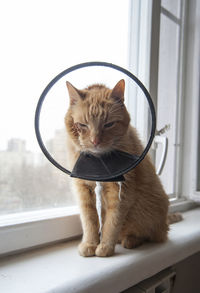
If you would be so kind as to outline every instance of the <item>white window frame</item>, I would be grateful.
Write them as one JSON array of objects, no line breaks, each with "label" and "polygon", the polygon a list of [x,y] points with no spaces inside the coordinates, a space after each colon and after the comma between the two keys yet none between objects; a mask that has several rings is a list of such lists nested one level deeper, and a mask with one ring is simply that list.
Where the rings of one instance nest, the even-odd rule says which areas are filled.
[{"label": "white window frame", "polygon": [[[184,117],[183,118],[184,106],[184,98],[183,100],[184,92],[184,71],[186,51],[186,42],[185,37],[187,33],[186,29],[187,21],[187,0],[181,0],[179,4],[180,14],[180,19],[177,19],[166,10],[162,5],[162,1],[160,0],[159,1],[153,0],[154,10],[154,15],[152,15],[152,27],[155,27],[154,30],[158,37],[152,42],[152,59],[151,77],[150,87],[150,93],[152,88],[154,96],[154,102],[157,109],[157,105],[158,73],[158,62],[160,61],[155,59],[159,57],[159,48],[156,48],[156,45],[159,46],[159,37],[160,31],[157,26],[160,25],[160,17],[161,13],[165,14],[168,17],[173,21],[178,22],[180,27],[179,38],[177,46],[179,54],[177,66],[177,78],[178,82],[176,92],[177,97],[175,102],[176,104],[176,121],[175,130],[176,134],[175,141],[175,157],[174,168],[176,176],[173,183],[174,189],[173,187],[174,192],[168,196],[174,204],[181,203],[187,199],[183,197],[181,189],[181,174],[182,154],[182,150],[181,146],[183,145],[182,136],[183,129],[182,124]],[[153,53],[155,49],[157,54]],[[155,72],[157,78],[154,78]]]},{"label": "white window frame", "polygon": [[[176,145],[175,168],[176,177],[174,181],[174,188],[175,194],[170,196],[171,200],[170,211],[178,210],[183,211],[194,206],[194,200],[200,201],[200,192],[196,192],[197,172],[197,159],[198,131],[199,87],[200,51],[199,30],[200,24],[198,23],[199,18],[200,5],[198,1],[191,1],[191,3],[186,0],[181,0],[180,5],[181,13],[180,25],[179,46],[178,79],[177,93],[176,134]],[[167,13],[162,7],[161,0],[155,0],[147,1],[143,1],[131,1],[131,5],[130,30],[130,38],[129,69],[145,84],[151,95],[156,111],[157,109],[158,71],[160,24],[160,12]],[[135,112],[139,113],[138,117],[147,117],[147,113],[144,113],[142,104],[138,109],[138,105],[129,99],[127,104],[130,113],[134,118]],[[146,126],[147,120],[136,118],[133,122],[139,132],[143,133]],[[155,158],[155,144],[150,151],[153,161]],[[185,71],[186,62],[189,70]],[[131,94],[139,94],[136,92]],[[188,151],[192,148],[192,152]],[[192,101],[189,97],[192,96]]]},{"label": "white window frame", "polygon": [[0,221],[0,256],[23,251],[33,247],[37,247],[60,241],[77,237],[81,235],[82,231],[80,220],[78,206],[72,207],[47,209],[43,210],[19,213],[1,216]]},{"label": "white window frame", "polygon": [[[80,236],[82,232],[78,207],[69,207],[36,211],[0,217],[0,255],[10,254],[26,249]],[[197,107],[199,96],[198,80],[199,76],[199,66],[200,62],[195,63],[199,58],[199,30],[196,30],[192,36],[188,30],[187,49],[186,47],[189,72],[184,75],[184,63],[181,69],[180,95],[184,90],[185,94],[185,101],[184,105],[180,105],[181,113],[185,111],[185,115],[181,114],[178,119],[179,126],[180,126],[184,115],[184,123],[179,129],[179,136],[183,133],[183,129],[186,129],[183,146],[183,152],[179,153],[177,166],[180,176],[178,176],[178,185],[180,189],[179,193],[181,196],[174,204],[171,209],[186,209],[194,203],[191,201],[185,201],[183,196],[190,199],[190,194],[195,194],[194,189],[195,173],[193,172],[197,155],[197,133],[194,126],[197,122],[198,115],[197,111]],[[139,77],[149,90],[156,106],[157,90],[157,81],[158,63],[159,25],[160,1],[154,0],[149,1],[141,0],[136,1],[130,1],[130,21],[129,68],[135,75]],[[194,17],[198,18],[197,11],[200,11],[200,5],[197,0],[198,9],[195,10],[192,4],[188,16],[190,20]],[[137,105],[132,105],[129,99],[128,104],[130,110]],[[192,92],[192,104],[191,100],[186,97]],[[194,151],[196,155],[192,155],[192,151],[186,156],[190,149]],[[135,124],[140,126],[140,121],[136,119]],[[143,18],[138,21],[138,16],[143,14]],[[183,39],[183,48],[185,48],[185,39]],[[143,112],[142,106],[138,111]],[[137,59],[137,63],[132,62]],[[196,114],[191,116],[191,112]]]},{"label": "white window frame", "polygon": [[[136,76],[140,79],[147,89],[149,88],[150,80],[150,67],[151,37],[152,5],[152,1],[145,1],[135,0],[130,2],[129,32],[129,39],[128,66],[130,71]],[[147,126],[148,116],[147,107],[145,107],[145,99],[142,92],[137,87],[131,91],[130,84],[128,84],[127,105],[129,112],[131,116],[131,121],[141,135],[143,135],[142,140],[147,141],[149,135]],[[139,99],[140,103],[137,103]]]},{"label": "white window frame", "polygon": [[200,193],[197,189],[197,174],[198,144],[199,128],[198,130],[200,112],[199,114],[200,90],[199,86],[200,82],[200,1],[190,1],[188,4],[188,13],[187,42],[186,44],[187,48],[187,52],[185,68],[185,77],[184,75],[185,86],[184,90],[185,96],[184,119],[183,129],[184,129],[183,137],[184,143],[183,142],[182,163],[183,161],[182,168],[181,178],[182,194],[186,197],[196,201],[200,203]]}]

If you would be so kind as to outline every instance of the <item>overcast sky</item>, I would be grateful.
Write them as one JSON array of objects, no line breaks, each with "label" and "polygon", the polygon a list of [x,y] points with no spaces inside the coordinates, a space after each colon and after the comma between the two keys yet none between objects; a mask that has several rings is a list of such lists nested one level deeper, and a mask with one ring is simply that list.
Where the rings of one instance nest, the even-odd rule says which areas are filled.
[{"label": "overcast sky", "polygon": [[[38,151],[33,125],[35,108],[40,95],[45,87],[55,75],[74,64],[95,60],[111,62],[122,66],[127,67],[128,37],[128,0],[73,0],[33,0],[9,1],[1,1],[0,8],[0,34],[1,38],[0,59],[0,151],[6,148],[7,140],[13,137],[27,140],[27,149]],[[102,69],[97,73],[91,67],[86,70],[81,70],[61,80],[50,93],[43,110],[46,115],[41,121],[46,132],[47,138],[51,136],[55,128],[62,127],[64,115],[67,109],[68,99],[67,91],[65,87],[65,80],[70,80],[76,87],[82,87],[94,82],[105,82],[110,87],[122,77],[118,72],[112,73],[112,69]]]}]

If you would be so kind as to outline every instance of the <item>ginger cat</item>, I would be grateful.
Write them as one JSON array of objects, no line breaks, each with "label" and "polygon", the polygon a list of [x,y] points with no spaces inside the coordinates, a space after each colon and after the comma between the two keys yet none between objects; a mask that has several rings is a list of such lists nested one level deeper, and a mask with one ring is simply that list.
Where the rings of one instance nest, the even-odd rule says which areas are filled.
[{"label": "ginger cat", "polygon": [[[96,208],[95,182],[78,179],[72,179],[75,187],[80,207],[83,236],[81,244],[79,246],[79,253],[83,256],[98,256],[102,257],[114,255],[115,244],[120,242],[122,246],[129,249],[137,247],[146,241],[159,242],[163,242],[167,239],[168,229],[168,198],[163,189],[162,185],[148,156],[146,156],[144,160],[134,169],[124,175],[125,179],[121,186],[121,194],[119,199],[119,184],[115,182],[101,182],[101,197],[102,201],[101,206],[102,230],[99,236],[99,220]],[[96,155],[116,149],[130,153],[139,155],[143,152],[143,148],[134,128],[130,124],[130,118],[124,103],[124,96],[125,84],[124,80],[120,80],[112,90],[103,85],[95,84],[83,90],[79,90],[67,81],[67,86],[70,98],[70,106],[65,117],[65,123],[68,136],[68,151],[70,167],[72,169],[81,151],[87,152],[91,152]]]}]

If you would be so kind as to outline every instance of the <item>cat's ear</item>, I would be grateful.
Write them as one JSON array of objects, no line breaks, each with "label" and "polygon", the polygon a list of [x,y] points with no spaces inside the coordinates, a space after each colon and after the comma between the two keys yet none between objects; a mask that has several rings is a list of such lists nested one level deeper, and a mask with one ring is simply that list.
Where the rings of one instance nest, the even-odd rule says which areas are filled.
[{"label": "cat's ear", "polygon": [[74,105],[79,101],[77,100],[84,99],[85,96],[83,92],[75,88],[71,83],[67,81],[66,84],[68,89],[70,100],[70,104],[72,105]]},{"label": "cat's ear", "polygon": [[123,78],[122,80],[121,80],[116,84],[111,93],[111,98],[112,98],[121,103],[125,102],[124,101],[124,96],[125,86],[125,82]]}]

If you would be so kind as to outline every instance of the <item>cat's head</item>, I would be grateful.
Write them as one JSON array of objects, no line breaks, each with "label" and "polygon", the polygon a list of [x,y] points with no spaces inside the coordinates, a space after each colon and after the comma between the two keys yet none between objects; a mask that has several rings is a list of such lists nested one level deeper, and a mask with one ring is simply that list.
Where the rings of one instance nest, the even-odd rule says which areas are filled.
[{"label": "cat's head", "polygon": [[82,151],[90,152],[98,154],[111,151],[111,150],[120,148],[120,144],[127,131],[130,120],[129,115],[124,104],[124,99],[125,81],[121,79],[112,90],[103,85],[95,84],[83,90],[76,89],[71,83],[66,82],[70,99],[70,105],[65,120],[67,130],[71,138],[79,149]]}]

